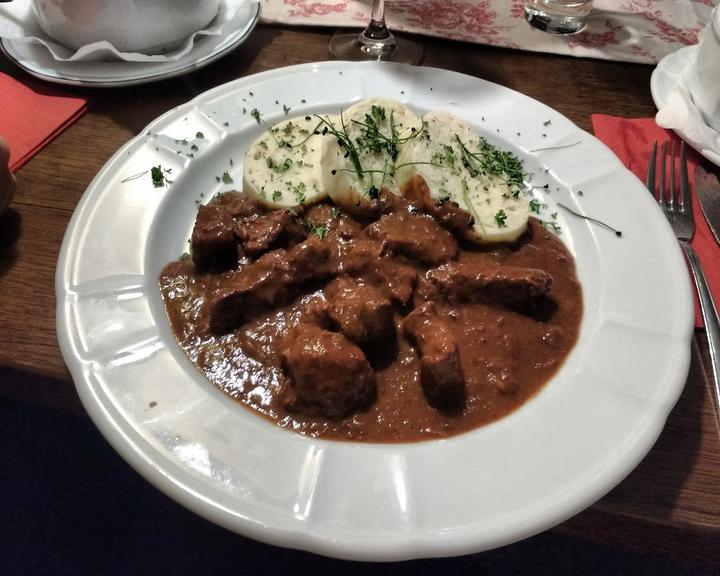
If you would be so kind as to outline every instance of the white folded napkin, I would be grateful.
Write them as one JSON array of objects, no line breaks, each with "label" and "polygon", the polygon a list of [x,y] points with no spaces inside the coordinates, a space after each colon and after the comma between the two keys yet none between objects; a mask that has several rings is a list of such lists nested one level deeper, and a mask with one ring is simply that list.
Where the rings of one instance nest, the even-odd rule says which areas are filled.
[{"label": "white folded napkin", "polygon": [[[667,102],[657,113],[655,119],[656,123],[663,128],[681,131],[685,140],[714,162],[720,166],[720,133],[708,126],[699,110],[696,106],[690,93],[687,88],[687,81],[684,76],[678,82],[674,90],[668,97]],[[687,68],[684,75],[688,75]]]},{"label": "white folded napkin", "polygon": [[196,39],[205,36],[216,36],[226,34],[237,28],[236,18],[242,5],[252,0],[223,0],[220,5],[218,15],[203,29],[196,32],[182,42],[162,54],[151,55],[134,52],[120,52],[108,41],[100,41],[80,47],[77,51],[67,48],[47,36],[38,23],[29,2],[14,2],[0,6],[0,37],[15,42],[23,42],[41,45],[47,49],[56,61],[106,61],[118,60],[132,62],[169,62],[178,60],[187,54],[192,49]]}]

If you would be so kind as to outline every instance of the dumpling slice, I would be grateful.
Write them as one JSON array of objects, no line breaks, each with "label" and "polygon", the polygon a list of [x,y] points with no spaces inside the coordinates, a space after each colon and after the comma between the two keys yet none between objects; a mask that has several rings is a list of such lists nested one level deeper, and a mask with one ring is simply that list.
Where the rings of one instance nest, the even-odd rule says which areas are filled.
[{"label": "dumpling slice", "polygon": [[323,128],[327,128],[331,137],[325,143],[322,164],[322,178],[325,189],[335,203],[350,211],[361,211],[383,187],[399,195],[399,187],[395,173],[395,165],[404,145],[417,136],[423,124],[410,109],[400,102],[384,98],[374,98],[357,103],[340,114],[334,121],[329,120]]},{"label": "dumpling slice", "polygon": [[423,132],[417,137],[407,142],[400,153],[397,163],[397,177],[402,193],[417,196],[420,189],[427,191],[438,205],[447,202],[452,202],[471,215],[471,226],[463,236],[480,244],[514,242],[526,230],[530,209],[529,199],[524,191],[523,178],[524,174],[522,162],[512,153],[500,150],[478,135],[471,126],[454,116],[443,111],[433,111],[423,117]]},{"label": "dumpling slice", "polygon": [[321,164],[324,136],[318,127],[323,123],[315,116],[305,116],[282,121],[268,130],[252,144],[245,155],[243,181],[243,189],[271,209],[286,208],[317,203],[328,196],[321,174]]}]

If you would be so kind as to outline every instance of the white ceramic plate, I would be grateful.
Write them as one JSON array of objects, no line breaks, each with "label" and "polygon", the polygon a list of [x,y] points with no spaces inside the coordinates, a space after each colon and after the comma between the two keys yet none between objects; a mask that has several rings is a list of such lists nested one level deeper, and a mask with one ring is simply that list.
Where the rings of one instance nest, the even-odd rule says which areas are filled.
[{"label": "white ceramic plate", "polygon": [[249,36],[258,21],[260,10],[260,4],[255,2],[246,2],[239,8],[232,21],[227,27],[229,34],[214,36],[204,36],[196,38],[192,50],[176,61],[162,62],[135,62],[123,61],[103,62],[81,61],[57,61],[44,46],[5,39],[0,39],[0,48],[6,56],[18,66],[30,74],[43,80],[59,84],[98,87],[115,87],[135,85],[163,80],[192,72],[207,65],[240,46]]},{"label": "white ceramic plate", "polygon": [[[698,50],[698,45],[694,45],[683,48],[664,57],[658,64],[651,77],[651,91],[653,99],[658,110],[665,108],[673,97],[675,109],[669,119],[672,127],[677,134],[691,146],[706,158],[720,167],[720,134],[708,125],[695,104],[692,97],[687,88],[685,77],[690,66],[695,60]],[[657,121],[661,124],[662,114],[658,114]]]},{"label": "white ceramic plate", "polygon": [[[685,264],[668,224],[644,187],[603,144],[545,105],[503,87],[450,71],[390,64],[332,62],[278,69],[225,84],[160,117],[114,155],[91,183],[74,214],[62,246],[57,273],[57,325],[61,349],[87,411],[114,447],[146,478],[182,504],[217,523],[260,541],[350,559],[391,560],[464,554],[503,545],[549,528],[589,506],[624,478],[652,447],[683,387],[687,375],[694,306]],[[357,444],[310,439],[280,428],[231,400],[205,380],[184,356],[169,329],[156,281],[162,267],[186,250],[198,202],[232,186],[216,181],[226,171],[240,183],[244,150],[264,129],[250,114],[256,108],[269,124],[285,117],[283,106],[291,107],[290,115],[332,112],[371,95],[401,99],[419,112],[444,108],[474,124],[488,139],[520,155],[533,175],[539,197],[554,213],[557,200],[622,229],[623,238],[560,210],[561,235],[576,259],[586,307],[578,343],[555,378],[534,398],[511,415],[489,426],[446,440],[391,445]],[[171,171],[169,187],[153,188],[148,170],[159,165]],[[531,150],[575,143],[562,149]]]}]

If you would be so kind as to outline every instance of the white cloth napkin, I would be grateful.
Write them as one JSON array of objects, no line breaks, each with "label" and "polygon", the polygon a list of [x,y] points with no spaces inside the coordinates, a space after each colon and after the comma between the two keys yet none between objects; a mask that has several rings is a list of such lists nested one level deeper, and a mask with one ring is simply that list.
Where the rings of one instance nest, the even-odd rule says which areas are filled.
[{"label": "white cloth napkin", "polygon": [[655,119],[657,124],[663,128],[681,131],[685,139],[715,163],[720,165],[720,134],[706,124],[686,87],[680,83],[669,96],[667,104],[658,111]]},{"label": "white cloth napkin", "polygon": [[[682,134],[683,138],[695,148],[715,163],[720,165],[720,133],[709,125],[695,102],[689,87],[691,84],[688,79],[695,65],[695,60],[702,54],[707,57],[708,53],[696,48],[685,48],[681,50],[687,54],[688,63],[674,80],[674,89],[667,95],[665,103],[659,108],[655,118],[656,123],[663,128],[675,130]],[[707,26],[699,36],[702,43],[705,39],[705,35],[713,33]],[[720,62],[713,62],[712,68],[717,67],[720,75]],[[715,80],[708,77],[707,81]]]},{"label": "white cloth napkin", "polygon": [[39,25],[29,2],[14,2],[0,6],[0,37],[17,42],[37,44],[46,48],[56,61],[106,61],[118,60],[132,62],[170,62],[178,60],[191,51],[196,40],[204,36],[216,36],[226,34],[239,26],[234,19],[239,14],[239,9],[245,2],[253,0],[222,0],[217,17],[205,28],[196,32],[178,45],[165,53],[151,55],[134,52],[121,52],[106,40],[82,46],[76,51],[67,48],[48,37]]}]

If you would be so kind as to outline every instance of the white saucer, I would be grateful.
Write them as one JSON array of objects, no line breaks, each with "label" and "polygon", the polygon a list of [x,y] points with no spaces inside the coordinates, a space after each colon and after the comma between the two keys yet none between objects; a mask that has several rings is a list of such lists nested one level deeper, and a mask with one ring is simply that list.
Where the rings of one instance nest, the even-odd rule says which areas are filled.
[{"label": "white saucer", "polygon": [[192,72],[216,60],[236,48],[246,40],[254,28],[259,18],[260,4],[255,2],[246,2],[237,10],[228,35],[206,36],[197,38],[190,52],[176,61],[160,62],[127,62],[123,61],[103,62],[77,61],[59,61],[54,59],[46,48],[40,45],[20,42],[7,39],[0,39],[0,48],[7,58],[30,74],[43,80],[60,84],[80,86],[109,87],[127,86],[158,81]]},{"label": "white saucer", "polygon": [[668,55],[660,61],[652,74],[650,84],[652,96],[658,110],[662,110],[673,100],[676,107],[671,127],[680,137],[701,154],[716,165],[720,166],[720,134],[708,125],[697,108],[686,86],[685,77],[687,70],[697,56],[698,46],[692,45],[681,49]]}]

